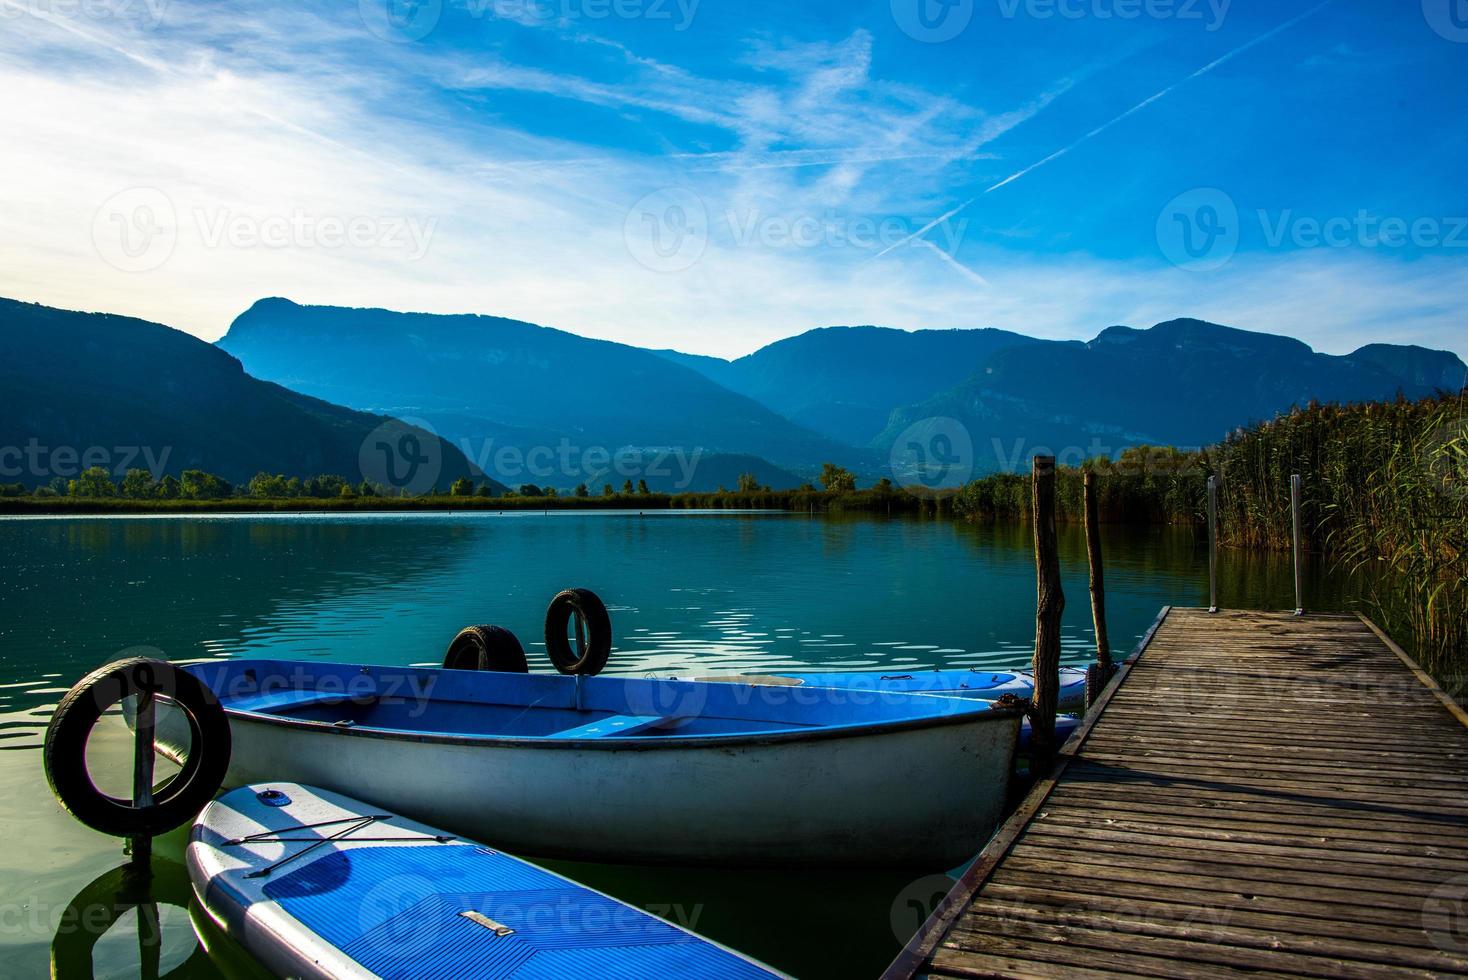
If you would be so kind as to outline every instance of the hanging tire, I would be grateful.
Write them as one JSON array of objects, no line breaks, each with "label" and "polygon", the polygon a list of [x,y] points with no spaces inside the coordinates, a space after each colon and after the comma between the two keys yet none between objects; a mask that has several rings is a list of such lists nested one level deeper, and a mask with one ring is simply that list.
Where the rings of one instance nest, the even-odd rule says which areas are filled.
[{"label": "hanging tire", "polygon": [[528,663],[522,645],[512,632],[502,627],[490,625],[469,626],[459,632],[449,646],[443,661],[443,668],[452,669],[528,673]]},{"label": "hanging tire", "polygon": [[[545,630],[546,651],[554,666],[563,674],[597,675],[605,667],[611,650],[612,636],[610,618],[605,606],[596,594],[586,589],[566,589],[553,598],[546,613]],[[573,650],[566,631],[573,618],[579,616],[586,633],[584,640],[578,635],[578,649]]]},{"label": "hanging tire", "polygon": [[[48,726],[43,749],[44,766],[51,789],[64,808],[84,824],[103,833],[122,837],[157,836],[194,819],[222,786],[231,758],[231,733],[227,715],[213,693],[194,676],[164,661],[146,658],[132,658],[111,663],[82,678],[60,701]],[[176,706],[183,714],[190,728],[191,746],[179,772],[155,793],[151,805],[133,807],[132,801],[110,796],[97,788],[85,764],[88,737],[104,713],[131,695],[149,694]]]}]

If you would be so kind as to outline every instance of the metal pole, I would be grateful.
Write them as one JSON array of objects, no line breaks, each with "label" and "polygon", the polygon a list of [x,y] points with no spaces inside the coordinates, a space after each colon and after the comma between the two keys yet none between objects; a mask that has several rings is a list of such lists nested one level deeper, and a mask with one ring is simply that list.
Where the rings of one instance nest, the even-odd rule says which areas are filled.
[{"label": "metal pole", "polygon": [[1219,610],[1217,598],[1217,482],[1215,476],[1208,476],[1207,481],[1207,505],[1210,594],[1209,614],[1216,614]]},{"label": "metal pole", "polygon": [[1297,473],[1291,475],[1291,497],[1294,579],[1296,602],[1295,616],[1303,615],[1303,605],[1301,571],[1301,521],[1300,502],[1301,476]]}]

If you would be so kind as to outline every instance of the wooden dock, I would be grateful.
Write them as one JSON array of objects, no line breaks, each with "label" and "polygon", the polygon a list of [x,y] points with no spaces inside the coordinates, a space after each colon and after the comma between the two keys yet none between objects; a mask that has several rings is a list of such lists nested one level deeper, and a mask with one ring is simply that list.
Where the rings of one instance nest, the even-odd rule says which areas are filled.
[{"label": "wooden dock", "polygon": [[1067,746],[1052,777],[1038,784],[891,967],[886,977],[1221,977],[1302,976],[1340,978],[1468,975],[1468,716],[1373,625],[1359,617],[1171,609],[1165,611]]}]

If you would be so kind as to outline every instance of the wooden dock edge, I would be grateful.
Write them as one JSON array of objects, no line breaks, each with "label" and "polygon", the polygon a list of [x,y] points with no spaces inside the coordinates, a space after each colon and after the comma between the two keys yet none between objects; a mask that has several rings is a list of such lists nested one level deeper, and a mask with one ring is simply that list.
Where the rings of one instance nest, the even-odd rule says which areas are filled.
[{"label": "wooden dock edge", "polygon": [[1413,674],[1442,704],[1464,727],[1468,727],[1468,712],[1446,691],[1408,654],[1377,625],[1370,618],[1358,611],[1356,615],[1404,664]]},{"label": "wooden dock edge", "polygon": [[1035,784],[1022,803],[1000,827],[960,878],[882,975],[881,980],[910,980],[920,966],[932,956],[955,919],[966,908],[1016,840],[1043,805],[1108,704],[1143,654],[1173,607],[1164,607],[1096,701],[1087,712],[1082,723],[1059,751],[1057,761],[1049,775]]}]

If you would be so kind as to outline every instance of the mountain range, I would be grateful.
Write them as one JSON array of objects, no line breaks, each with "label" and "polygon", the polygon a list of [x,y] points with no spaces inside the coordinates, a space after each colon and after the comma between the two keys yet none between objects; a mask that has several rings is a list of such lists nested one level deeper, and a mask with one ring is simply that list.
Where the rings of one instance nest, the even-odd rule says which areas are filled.
[{"label": "mountain range", "polygon": [[122,316],[67,311],[0,298],[0,481],[38,486],[96,464],[117,472],[133,467],[176,476],[186,469],[200,469],[239,483],[262,471],[303,477],[335,473],[353,482],[377,474],[375,441],[409,439],[416,456],[436,460],[434,478],[441,487],[471,471],[467,459],[453,445],[384,417],[344,408],[250,376],[233,356],[206,342],[167,326]]},{"label": "mountain range", "polygon": [[531,483],[566,488],[645,479],[652,490],[713,490],[751,472],[759,483],[782,488],[813,479],[824,461],[849,466],[865,480],[903,474],[911,453],[951,456],[962,477],[1021,467],[1032,452],[1049,449],[1072,461],[1142,443],[1199,446],[1307,401],[1353,401],[1456,391],[1468,381],[1468,370],[1455,353],[1376,343],[1344,356],[1322,354],[1291,338],[1182,318],[1143,329],[1109,326],[1088,342],[1042,340],[999,329],[898,330],[872,326],[822,327],[732,360],[613,343],[512,319],[311,306],[274,298],[259,301],[235,320],[216,348],[161,325],[115,316],[73,313],[9,301],[0,302],[5,417],[0,447],[35,437],[71,446],[113,442],[176,447],[170,470],[185,462],[239,480],[260,469],[296,473],[355,471],[364,438],[388,417],[400,418],[414,439],[438,448],[446,481],[471,469],[507,484]]}]

